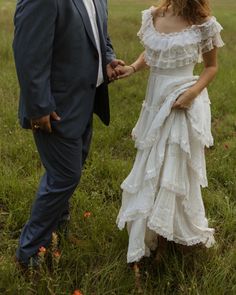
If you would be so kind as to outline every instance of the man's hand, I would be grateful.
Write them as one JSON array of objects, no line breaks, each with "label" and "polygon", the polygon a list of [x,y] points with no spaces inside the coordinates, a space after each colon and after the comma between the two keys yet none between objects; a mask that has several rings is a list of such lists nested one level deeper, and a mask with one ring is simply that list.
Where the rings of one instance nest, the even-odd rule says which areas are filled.
[{"label": "man's hand", "polygon": [[57,112],[52,112],[51,114],[41,117],[37,119],[32,119],[31,122],[31,127],[33,131],[34,132],[35,132],[40,129],[41,130],[50,133],[52,132],[51,124],[51,120],[60,121],[61,118],[55,113]]},{"label": "man's hand", "polygon": [[117,79],[120,74],[120,67],[121,67],[125,66],[125,62],[121,60],[117,59],[116,59],[111,62],[111,63],[107,65],[107,74],[109,81],[113,81]]}]

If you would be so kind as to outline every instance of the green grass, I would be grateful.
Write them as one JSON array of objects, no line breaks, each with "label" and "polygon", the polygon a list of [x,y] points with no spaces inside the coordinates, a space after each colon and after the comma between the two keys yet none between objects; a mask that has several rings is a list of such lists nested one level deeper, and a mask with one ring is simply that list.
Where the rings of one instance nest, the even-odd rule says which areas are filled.
[{"label": "green grass", "polygon": [[[133,272],[126,266],[127,235],[125,231],[121,232],[116,228],[115,221],[119,209],[121,196],[120,184],[127,175],[133,162],[135,151],[129,134],[137,119],[142,101],[144,97],[148,72],[138,73],[129,80],[113,83],[110,88],[112,121],[110,128],[104,127],[95,117],[94,138],[90,156],[79,187],[71,201],[72,219],[70,227],[71,241],[63,243],[61,260],[50,273],[45,267],[35,280],[28,280],[21,276],[13,261],[19,235],[21,228],[27,219],[42,169],[30,132],[21,130],[17,121],[18,87],[14,67],[11,48],[13,27],[12,20],[15,0],[0,0],[0,180],[0,294],[57,294],[72,294],[75,289],[80,289],[84,295],[119,295],[135,294]],[[211,226],[215,227],[217,244],[214,248],[208,250],[198,249],[184,256],[171,244],[165,262],[161,268],[156,268],[146,261],[142,274],[142,282],[144,294],[151,295],[163,294],[200,295],[236,295],[236,211],[235,206],[236,184],[236,86],[236,50],[236,4],[234,0],[215,0],[213,4],[213,11],[224,27],[223,38],[227,45],[219,54],[220,71],[216,79],[209,88],[212,105],[212,122],[215,146],[206,152],[209,183],[209,187],[203,191],[205,205]],[[136,36],[140,23],[140,11],[156,1],[110,0],[110,32],[117,55],[129,63],[141,52],[142,48]],[[83,216],[84,211],[91,211],[92,216],[85,220]]]}]

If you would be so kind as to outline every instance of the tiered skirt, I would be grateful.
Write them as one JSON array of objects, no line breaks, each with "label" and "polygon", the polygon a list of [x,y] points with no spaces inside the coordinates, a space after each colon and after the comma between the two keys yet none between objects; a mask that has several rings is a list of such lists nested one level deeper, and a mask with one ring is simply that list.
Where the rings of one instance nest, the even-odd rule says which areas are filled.
[{"label": "tiered skirt", "polygon": [[187,110],[175,110],[171,108],[177,98],[197,81],[198,77],[190,75],[176,74],[171,71],[172,75],[156,72],[152,70],[149,79],[146,97],[142,107],[140,116],[132,134],[137,150],[137,155],[132,170],[121,186],[123,191],[122,198],[122,205],[117,220],[118,228],[123,229],[126,224],[129,235],[129,244],[127,258],[128,263],[138,261],[144,256],[150,256],[150,250],[155,250],[157,243],[157,233],[168,240],[185,245],[193,245],[202,243],[209,247],[214,244],[214,229],[208,227],[208,221],[205,216],[205,211],[201,193],[201,187],[207,187],[207,181],[204,148],[212,145],[210,102],[206,88],[195,100],[191,107]]}]

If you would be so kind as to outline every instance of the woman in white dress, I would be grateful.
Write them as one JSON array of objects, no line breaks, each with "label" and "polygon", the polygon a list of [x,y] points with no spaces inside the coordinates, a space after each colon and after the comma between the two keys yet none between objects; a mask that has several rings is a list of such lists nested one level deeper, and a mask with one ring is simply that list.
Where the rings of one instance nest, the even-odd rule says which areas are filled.
[{"label": "woman in white dress", "polygon": [[[217,69],[217,48],[224,45],[220,35],[222,28],[215,17],[211,16],[207,0],[164,0],[159,7],[152,7],[142,12],[142,25],[138,35],[145,50],[133,64],[123,68],[123,73],[120,78],[127,77],[149,65],[150,73],[146,95],[138,121],[132,132],[137,154],[132,170],[121,186],[123,190],[122,205],[117,220],[118,227],[122,229],[127,225],[129,236],[129,243],[127,257],[127,263],[137,262],[144,256],[150,256],[150,251],[157,247],[158,237],[162,237],[162,243],[167,240],[188,246],[199,244],[209,247],[214,244],[214,229],[208,226],[201,194],[201,187],[207,187],[207,181],[204,148],[212,145],[210,102],[206,88],[216,75]],[[200,76],[193,76],[194,65],[200,61],[204,61],[204,68]]]}]

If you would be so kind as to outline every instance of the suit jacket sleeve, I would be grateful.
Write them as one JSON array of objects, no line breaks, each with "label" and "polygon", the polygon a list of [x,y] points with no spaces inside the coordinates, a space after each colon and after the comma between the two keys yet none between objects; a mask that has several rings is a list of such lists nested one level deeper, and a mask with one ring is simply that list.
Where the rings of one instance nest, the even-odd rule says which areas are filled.
[{"label": "suit jacket sleeve", "polygon": [[114,53],[112,44],[110,39],[108,35],[107,37],[106,52],[107,65],[109,63],[116,58],[115,53]]},{"label": "suit jacket sleeve", "polygon": [[55,110],[55,103],[51,93],[50,81],[53,45],[56,19],[57,13],[57,4],[56,0],[19,0],[17,4],[15,16],[14,20],[15,24],[15,34],[13,43],[13,47],[16,67],[21,91],[21,96],[25,106],[26,114],[29,119],[41,117],[50,113]]},{"label": "suit jacket sleeve", "polygon": [[[106,56],[107,64],[108,64],[113,60],[117,57],[116,56],[113,49],[112,43],[108,34],[107,33],[106,42]],[[106,13],[108,17],[108,10],[106,9]],[[107,9],[107,0],[106,2],[106,7]]]}]

